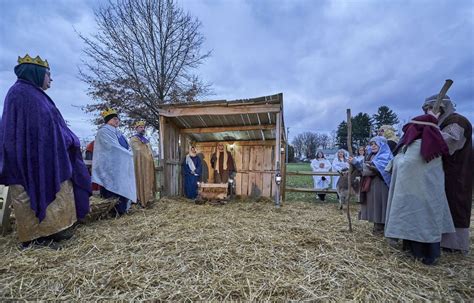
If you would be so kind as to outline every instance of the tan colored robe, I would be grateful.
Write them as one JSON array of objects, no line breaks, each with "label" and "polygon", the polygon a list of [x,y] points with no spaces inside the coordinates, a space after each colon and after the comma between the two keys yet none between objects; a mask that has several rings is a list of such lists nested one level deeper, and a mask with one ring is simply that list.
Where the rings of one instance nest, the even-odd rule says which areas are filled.
[{"label": "tan colored robe", "polygon": [[151,147],[147,144],[142,143],[139,138],[133,136],[130,140],[131,146],[133,151],[135,175],[136,179],[137,193],[138,200],[143,207],[146,207],[147,203],[154,200],[155,196],[155,170],[153,157]]},{"label": "tan colored robe", "polygon": [[16,221],[18,238],[20,242],[25,242],[57,233],[73,225],[77,220],[72,182],[70,180],[61,183],[60,191],[56,195],[56,199],[47,206],[45,219],[40,223],[33,210],[31,209],[29,196],[21,185],[13,185],[9,188]]}]

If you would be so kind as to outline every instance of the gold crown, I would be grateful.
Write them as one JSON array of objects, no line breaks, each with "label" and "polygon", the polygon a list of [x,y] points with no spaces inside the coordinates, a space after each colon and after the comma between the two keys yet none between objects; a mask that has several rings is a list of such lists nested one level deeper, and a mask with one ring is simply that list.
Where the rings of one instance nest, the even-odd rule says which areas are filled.
[{"label": "gold crown", "polygon": [[137,121],[134,126],[136,128],[140,126],[146,127],[145,126],[145,121]]},{"label": "gold crown", "polygon": [[113,109],[109,108],[108,108],[102,112],[101,115],[104,118],[108,116],[113,114],[117,114],[117,111]]},{"label": "gold crown", "polygon": [[27,53],[22,59],[19,55],[18,58],[18,64],[25,64],[25,63],[38,65],[47,68],[49,68],[49,65],[46,59],[44,61],[38,56],[35,58],[31,58]]}]

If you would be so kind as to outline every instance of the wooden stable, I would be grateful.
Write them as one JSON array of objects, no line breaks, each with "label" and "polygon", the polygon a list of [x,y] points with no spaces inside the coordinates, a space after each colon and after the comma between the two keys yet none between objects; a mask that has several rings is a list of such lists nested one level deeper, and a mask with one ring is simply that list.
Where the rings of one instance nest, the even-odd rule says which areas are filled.
[{"label": "wooden stable", "polygon": [[[283,111],[283,93],[259,98],[229,101],[224,100],[165,105],[160,107],[160,162],[163,168],[161,183],[162,196],[174,196],[183,194],[183,179],[181,171],[181,166],[188,151],[190,144],[194,143],[203,161],[203,182],[212,182],[214,175],[210,161],[212,155],[216,150],[218,143],[224,143],[227,149],[233,156],[236,170],[235,185],[236,196],[262,196],[275,198],[277,205],[284,196],[285,167],[284,160],[287,138],[284,130]],[[275,174],[280,174],[283,179],[280,186],[275,183]]]}]

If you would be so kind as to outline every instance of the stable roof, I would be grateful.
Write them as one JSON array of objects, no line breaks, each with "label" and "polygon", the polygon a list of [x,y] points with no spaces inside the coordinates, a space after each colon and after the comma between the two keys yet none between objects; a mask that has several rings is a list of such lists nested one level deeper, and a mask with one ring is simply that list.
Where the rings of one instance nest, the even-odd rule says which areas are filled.
[{"label": "stable roof", "polygon": [[249,99],[242,99],[229,101],[225,100],[194,102],[179,104],[170,104],[160,106],[159,111],[161,115],[167,117],[184,133],[190,136],[192,140],[199,142],[218,141],[276,140],[276,128],[277,114],[281,113],[281,127],[284,131],[283,114],[283,94],[279,94]]}]

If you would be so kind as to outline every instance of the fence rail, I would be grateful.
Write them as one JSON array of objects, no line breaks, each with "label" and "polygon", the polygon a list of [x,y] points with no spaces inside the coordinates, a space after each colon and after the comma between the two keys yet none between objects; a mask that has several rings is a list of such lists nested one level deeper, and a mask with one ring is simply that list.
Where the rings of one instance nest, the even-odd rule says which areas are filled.
[{"label": "fence rail", "polygon": [[[327,194],[337,194],[337,191],[334,189],[327,189],[325,190],[310,188],[286,187],[286,183],[284,191],[287,192],[304,192],[308,193]],[[291,172],[287,171],[286,174],[288,176],[339,176],[341,175],[337,172],[322,172],[300,171],[295,171]],[[285,183],[287,179],[285,177]]]},{"label": "fence rail", "polygon": [[304,175],[315,176],[340,176],[340,174],[336,172],[319,172],[301,171],[297,171],[291,172],[287,171],[286,174],[289,175]]}]

